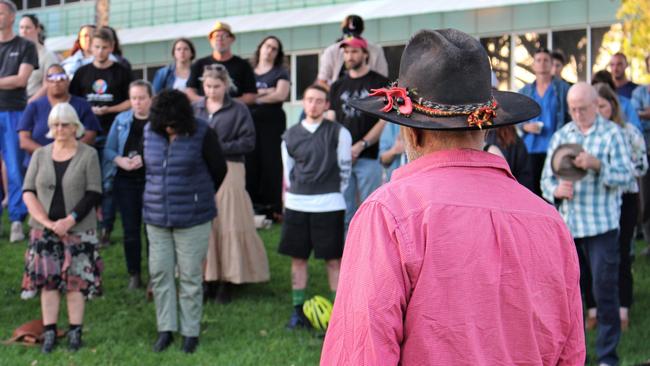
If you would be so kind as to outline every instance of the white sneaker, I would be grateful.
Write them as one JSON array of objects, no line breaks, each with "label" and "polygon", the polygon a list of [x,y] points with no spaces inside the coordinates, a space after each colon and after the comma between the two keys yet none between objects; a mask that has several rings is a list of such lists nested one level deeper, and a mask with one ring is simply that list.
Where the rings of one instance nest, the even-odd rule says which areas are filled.
[{"label": "white sneaker", "polygon": [[10,241],[12,243],[25,240],[25,236],[23,230],[23,226],[22,222],[18,221],[15,221],[11,223]]}]

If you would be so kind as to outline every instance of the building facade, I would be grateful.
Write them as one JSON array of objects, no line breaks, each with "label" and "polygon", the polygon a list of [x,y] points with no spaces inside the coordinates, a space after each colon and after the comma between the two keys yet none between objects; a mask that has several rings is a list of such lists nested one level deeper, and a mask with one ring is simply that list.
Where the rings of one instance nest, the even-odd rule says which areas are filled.
[{"label": "building facade", "polygon": [[[340,37],[340,22],[347,14],[358,14],[366,20],[364,37],[383,46],[389,62],[391,80],[396,78],[401,54],[405,43],[413,33],[422,28],[457,28],[477,37],[487,49],[501,89],[515,90],[534,79],[531,69],[533,52],[537,47],[561,48],[569,60],[563,75],[568,81],[589,80],[591,73],[605,67],[610,55],[618,50],[618,44],[611,42],[611,26],[617,23],[615,16],[621,0],[496,0],[492,1],[468,0],[445,1],[433,0],[406,0],[399,2],[387,0],[150,0],[110,0],[110,24],[117,29],[125,56],[133,65],[136,76],[151,80],[156,70],[171,61],[170,47],[175,38],[183,36],[193,40],[197,48],[197,57],[205,56],[211,52],[206,36],[216,19],[230,23],[237,37],[233,52],[243,56],[250,56],[264,36],[272,34],[282,39],[292,80],[291,95],[285,106],[290,115],[289,123],[294,124],[303,90],[316,79],[319,52]],[[45,25],[48,33],[47,47],[63,53],[71,47],[80,26],[94,21],[95,2],[79,0],[14,0],[22,12],[36,13]]]}]

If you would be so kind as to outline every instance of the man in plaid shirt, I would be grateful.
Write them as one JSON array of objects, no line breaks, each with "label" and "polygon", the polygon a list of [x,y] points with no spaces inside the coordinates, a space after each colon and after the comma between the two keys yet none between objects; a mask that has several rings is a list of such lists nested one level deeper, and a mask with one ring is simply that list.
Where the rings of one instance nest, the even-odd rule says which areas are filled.
[{"label": "man in plaid shirt", "polygon": [[[578,248],[582,253],[586,263],[581,263],[582,271],[590,269],[593,277],[593,291],[598,307],[598,332],[596,344],[596,351],[599,365],[618,365],[618,358],[616,348],[620,338],[620,328],[618,286],[619,260],[618,236],[622,188],[629,181],[631,164],[621,129],[613,122],[603,119],[597,112],[597,92],[586,83],[576,83],[569,91],[567,99],[573,121],[565,125],[552,136],[543,170],[541,184],[544,197],[551,202],[561,200],[560,212],[571,232]],[[583,146],[584,151],[575,158],[574,163],[577,167],[587,170],[588,174],[581,180],[576,182],[564,181],[554,176],[551,167],[551,158],[555,149],[560,145],[567,143],[576,143]]]}]

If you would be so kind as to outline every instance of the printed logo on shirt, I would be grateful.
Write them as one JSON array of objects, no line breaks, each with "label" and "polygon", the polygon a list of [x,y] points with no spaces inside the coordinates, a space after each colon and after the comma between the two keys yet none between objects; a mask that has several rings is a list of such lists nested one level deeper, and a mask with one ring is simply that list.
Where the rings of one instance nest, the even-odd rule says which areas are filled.
[{"label": "printed logo on shirt", "polygon": [[10,52],[8,56],[11,57],[17,57],[19,56],[19,52],[17,51],[13,51],[15,52]]},{"label": "printed logo on shirt", "polygon": [[93,91],[97,94],[104,94],[107,90],[108,86],[106,81],[102,79],[98,79],[93,83],[92,87]]},{"label": "printed logo on shirt", "polygon": [[365,90],[356,90],[351,92],[346,90],[342,93],[340,97],[341,102],[341,109],[345,119],[353,118],[357,118],[361,116],[361,111],[354,108],[348,105],[348,101],[352,99],[359,99],[367,97],[369,95],[369,91],[364,89]]}]

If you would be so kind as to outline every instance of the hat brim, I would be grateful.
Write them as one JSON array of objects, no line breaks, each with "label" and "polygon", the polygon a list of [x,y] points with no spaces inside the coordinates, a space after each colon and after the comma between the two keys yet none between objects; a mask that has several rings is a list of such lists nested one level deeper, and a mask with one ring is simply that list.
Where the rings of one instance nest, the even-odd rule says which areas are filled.
[{"label": "hat brim", "polygon": [[575,159],[584,149],[581,145],[573,143],[561,144],[556,148],[551,156],[551,169],[553,173],[557,178],[569,181],[579,181],[587,175],[587,170],[580,168],[572,164],[570,168],[564,167],[560,168],[557,164],[561,164],[562,159]]},{"label": "hat brim", "polygon": [[[396,111],[384,112],[381,110],[385,106],[383,97],[378,96],[352,100],[347,103],[353,107],[360,110],[365,113],[383,120],[395,123],[400,125],[422,129],[435,130],[475,130],[480,128],[475,126],[469,126],[467,120],[467,116],[439,117],[433,117],[423,114],[414,111],[410,116],[400,115]],[[510,125],[530,120],[541,113],[541,108],[535,101],[528,97],[518,93],[493,90],[493,95],[499,105],[496,111],[496,116],[493,120],[492,124],[482,126],[483,129]]]}]

